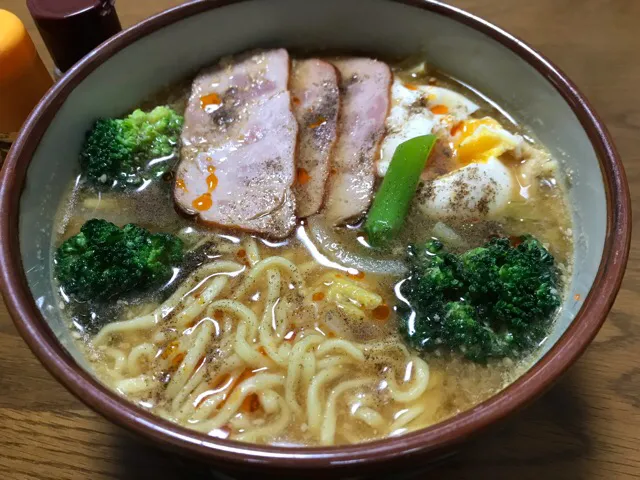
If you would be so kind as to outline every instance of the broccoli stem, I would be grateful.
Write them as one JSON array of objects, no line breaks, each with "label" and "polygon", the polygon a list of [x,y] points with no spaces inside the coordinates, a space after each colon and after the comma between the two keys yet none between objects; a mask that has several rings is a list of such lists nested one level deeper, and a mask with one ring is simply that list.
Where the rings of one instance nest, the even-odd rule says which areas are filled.
[{"label": "broccoli stem", "polygon": [[402,143],[396,148],[388,170],[376,195],[372,206],[368,213],[364,228],[370,244],[375,248],[382,247],[395,237],[401,229],[416,191],[420,176],[436,141],[436,136],[431,134],[416,137]]}]

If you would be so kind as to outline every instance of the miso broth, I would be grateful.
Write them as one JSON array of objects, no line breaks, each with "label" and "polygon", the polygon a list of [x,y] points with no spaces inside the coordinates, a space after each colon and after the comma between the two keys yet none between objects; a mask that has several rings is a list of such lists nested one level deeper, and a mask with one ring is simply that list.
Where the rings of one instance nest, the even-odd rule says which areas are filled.
[{"label": "miso broth", "polygon": [[[537,351],[477,363],[446,347],[423,351],[413,349],[399,329],[398,297],[401,283],[408,276],[406,248],[437,237],[452,254],[461,254],[496,238],[515,238],[525,234],[537,238],[555,259],[560,297],[571,276],[572,234],[566,182],[559,163],[533,137],[527,126],[513,123],[497,107],[442,72],[423,65],[406,67],[402,64],[394,70],[389,104],[400,115],[404,99],[396,95],[404,87],[403,95],[425,86],[441,88],[406,107],[407,119],[419,109],[424,118],[434,120],[433,131],[438,138],[401,231],[383,248],[371,248],[362,227],[366,214],[336,227],[318,214],[297,220],[290,234],[281,238],[204,221],[176,207],[176,184],[181,181],[177,167],[133,190],[97,188],[80,175],[60,207],[52,248],[79,233],[84,222],[97,217],[121,226],[129,223],[179,237],[184,242],[184,259],[167,279],[150,289],[134,291],[103,301],[80,301],[60,287],[63,309],[82,349],[101,381],[136,404],[174,422],[214,436],[264,444],[309,445],[343,445],[398,435],[434,424],[470,408],[497,393],[528,369]],[[167,104],[189,123],[188,104],[194,100],[190,78],[141,103],[143,110]],[[439,180],[475,165],[480,173],[459,181],[449,199],[427,199]],[[513,186],[498,185],[491,198],[463,199],[473,188],[468,178],[502,179],[508,174]],[[445,119],[462,111],[451,91],[479,107],[461,118]],[[384,139],[376,152],[375,162],[383,161]],[[473,139],[474,132],[487,132],[491,140]],[[509,201],[498,210],[499,199],[507,190]],[[224,180],[224,162],[212,169]],[[517,143],[515,147],[498,144],[501,137]],[[386,138],[396,134],[387,119]],[[223,65],[223,72],[235,66],[233,58]],[[462,212],[473,202],[474,213]],[[222,92],[218,104],[227,106]],[[432,95],[444,101],[434,105]],[[488,145],[496,155],[481,149]]]}]

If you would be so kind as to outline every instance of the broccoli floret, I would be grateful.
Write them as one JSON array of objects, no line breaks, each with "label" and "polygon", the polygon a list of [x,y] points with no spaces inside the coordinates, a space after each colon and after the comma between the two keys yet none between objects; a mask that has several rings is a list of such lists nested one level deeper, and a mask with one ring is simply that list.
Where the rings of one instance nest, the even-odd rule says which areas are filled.
[{"label": "broccoli floret", "polygon": [[446,350],[458,353],[475,362],[484,363],[491,358],[516,358],[533,350],[546,336],[554,313],[560,304],[559,277],[554,258],[540,242],[530,235],[517,238],[514,246],[507,238],[494,239],[483,246],[458,255],[447,252],[438,240],[432,240],[422,247],[411,246],[408,253],[410,276],[401,284],[400,292],[410,305],[401,302],[398,307],[401,329],[411,345],[423,351]]},{"label": "broccoli floret", "polygon": [[99,219],[91,219],[82,226],[80,233],[68,239],[59,246],[55,254],[55,274],[65,293],[81,301],[93,300],[100,301],[120,296],[125,293],[144,290],[169,279],[173,272],[172,267],[181,263],[183,256],[183,245],[181,239],[169,234],[152,234],[147,230],[134,224],[128,224],[121,228],[107,221]]},{"label": "broccoli floret", "polygon": [[93,127],[87,134],[80,156],[81,168],[87,180],[97,188],[117,188],[124,189],[141,185],[146,180],[152,180],[169,171],[172,165],[171,161],[176,151],[184,118],[168,107],[159,106],[147,113],[139,109],[122,119],[103,118],[96,121]]}]

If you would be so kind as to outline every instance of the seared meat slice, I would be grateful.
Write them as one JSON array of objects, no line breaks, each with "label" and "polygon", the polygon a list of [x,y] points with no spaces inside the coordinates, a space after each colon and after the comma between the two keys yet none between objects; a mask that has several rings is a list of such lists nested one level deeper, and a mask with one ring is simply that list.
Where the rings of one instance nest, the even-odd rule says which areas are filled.
[{"label": "seared meat slice", "polygon": [[298,217],[306,217],[315,213],[321,208],[324,198],[330,160],[337,138],[337,126],[340,102],[338,84],[338,75],[334,66],[327,62],[317,59],[308,59],[294,62],[291,83],[291,92],[293,96],[293,109],[299,125],[297,164],[297,181],[294,188]]},{"label": "seared meat slice", "polygon": [[377,152],[385,131],[385,121],[389,111],[392,74],[388,65],[376,60],[365,58],[347,58],[333,61],[341,76],[341,107],[338,131],[338,139],[332,161],[325,204],[324,213],[329,221],[335,225],[358,219],[366,212],[372,199],[375,176],[374,170]]},{"label": "seared meat slice", "polygon": [[279,49],[248,54],[223,60],[217,66],[204,70],[195,78],[186,110],[182,138],[181,161],[177,169],[174,192],[176,204],[187,213],[197,215],[202,222],[261,233],[276,238],[286,237],[295,225],[295,201],[291,190],[295,175],[294,160],[298,126],[292,111],[288,88],[290,62],[287,50]]}]

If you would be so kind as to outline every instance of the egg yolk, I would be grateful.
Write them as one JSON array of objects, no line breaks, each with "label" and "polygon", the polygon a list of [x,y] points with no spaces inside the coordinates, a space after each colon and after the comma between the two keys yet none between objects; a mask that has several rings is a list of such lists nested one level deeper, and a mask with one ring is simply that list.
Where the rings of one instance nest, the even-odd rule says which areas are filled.
[{"label": "egg yolk", "polygon": [[455,129],[455,135],[453,143],[453,147],[456,161],[462,166],[472,163],[483,163],[487,161],[492,157],[498,157],[507,151],[513,149],[515,145],[499,122],[494,119],[487,117],[480,119],[472,119],[463,121],[462,126]]}]

